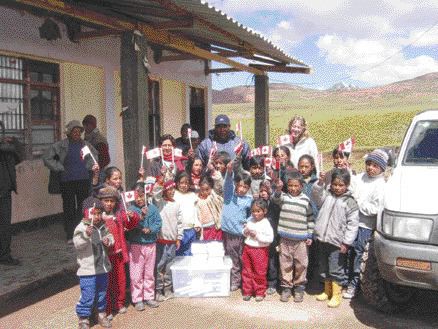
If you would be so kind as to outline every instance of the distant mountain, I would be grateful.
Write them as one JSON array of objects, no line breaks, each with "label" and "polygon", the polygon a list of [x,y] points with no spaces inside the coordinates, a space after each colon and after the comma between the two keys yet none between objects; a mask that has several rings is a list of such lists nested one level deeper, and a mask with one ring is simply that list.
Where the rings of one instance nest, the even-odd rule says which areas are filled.
[{"label": "distant mountain", "polygon": [[354,90],[359,89],[358,87],[353,85],[354,84],[347,84],[343,82],[340,82],[333,85],[333,86],[327,89],[327,90],[332,91],[339,91],[350,90]]},{"label": "distant mountain", "polygon": [[[334,96],[345,99],[349,102],[357,102],[389,96],[394,96],[400,99],[408,99],[406,98],[416,99],[427,96],[438,98],[438,72],[423,75],[412,79],[400,81],[393,83],[381,86],[369,88],[359,88],[352,85],[348,85],[343,82],[336,84],[327,90],[317,90],[286,84],[270,84],[270,98],[272,102],[283,101],[289,97],[309,100],[310,99],[319,99]],[[249,103],[254,102],[254,86],[240,86],[236,87],[221,90],[213,90],[213,104],[242,103]]]}]

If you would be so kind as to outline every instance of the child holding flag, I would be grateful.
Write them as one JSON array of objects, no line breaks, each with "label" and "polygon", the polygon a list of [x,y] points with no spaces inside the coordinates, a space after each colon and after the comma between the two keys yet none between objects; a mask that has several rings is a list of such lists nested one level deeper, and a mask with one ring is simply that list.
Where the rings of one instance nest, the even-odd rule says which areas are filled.
[{"label": "child holding flag", "polygon": [[125,305],[126,299],[126,283],[125,264],[129,261],[128,252],[125,236],[125,230],[130,230],[136,227],[140,219],[139,215],[131,210],[127,212],[123,209],[116,210],[119,197],[118,191],[113,186],[108,186],[99,190],[97,197],[103,204],[104,212],[102,216],[106,225],[114,238],[114,246],[110,249],[109,258],[113,269],[109,276],[109,283],[108,287],[106,311],[108,316],[112,318],[113,304],[120,315],[127,312]]},{"label": "child holding flag", "polygon": [[158,303],[154,300],[155,286],[154,272],[156,256],[156,239],[162,225],[162,221],[158,209],[155,205],[146,203],[145,183],[136,183],[134,187],[135,197],[135,203],[130,209],[138,214],[141,218],[139,224],[132,230],[127,233],[127,239],[130,243],[129,256],[130,260],[129,265],[131,293],[131,298],[137,311],[143,311],[146,305],[153,308],[158,307]]},{"label": "child holding flag", "polygon": [[94,207],[87,209],[84,213],[84,218],[77,226],[74,231],[73,238],[74,245],[77,252],[77,260],[79,267],[77,274],[79,277],[81,293],[79,301],[76,306],[76,310],[79,320],[79,328],[88,329],[90,324],[89,318],[92,313],[93,307],[96,303],[98,311],[98,321],[101,326],[105,328],[112,327],[105,313],[106,303],[106,297],[108,282],[108,274],[111,270],[111,265],[108,258],[108,248],[112,247],[114,243],[114,238],[107,228],[102,217],[102,212],[104,208],[103,204],[99,201],[94,203]]}]

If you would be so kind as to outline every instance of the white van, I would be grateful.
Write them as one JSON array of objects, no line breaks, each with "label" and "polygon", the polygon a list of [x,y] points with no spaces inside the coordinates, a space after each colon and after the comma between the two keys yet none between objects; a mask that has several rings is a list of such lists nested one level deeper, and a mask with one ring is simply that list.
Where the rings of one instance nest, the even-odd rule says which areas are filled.
[{"label": "white van", "polygon": [[407,303],[415,292],[415,288],[438,290],[438,110],[427,110],[416,115],[410,124],[399,151],[392,174],[386,182],[383,208],[378,218],[376,231],[362,262],[362,288],[364,296],[370,303],[382,310],[391,311],[398,305]]}]

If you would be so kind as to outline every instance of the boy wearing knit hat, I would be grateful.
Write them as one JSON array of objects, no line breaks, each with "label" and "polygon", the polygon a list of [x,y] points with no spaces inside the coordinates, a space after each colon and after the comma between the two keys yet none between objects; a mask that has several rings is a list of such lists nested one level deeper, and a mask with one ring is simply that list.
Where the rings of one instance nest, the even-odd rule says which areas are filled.
[{"label": "boy wearing knit hat", "polygon": [[365,247],[368,241],[371,237],[376,227],[377,215],[383,201],[383,195],[385,180],[384,173],[388,163],[388,155],[383,149],[376,149],[367,155],[365,159],[365,172],[357,175],[354,186],[353,195],[358,203],[359,211],[359,227],[358,234],[355,241],[352,246],[354,255],[354,260],[352,277],[347,289],[344,293],[342,297],[349,299],[354,297],[359,286],[360,264]]}]

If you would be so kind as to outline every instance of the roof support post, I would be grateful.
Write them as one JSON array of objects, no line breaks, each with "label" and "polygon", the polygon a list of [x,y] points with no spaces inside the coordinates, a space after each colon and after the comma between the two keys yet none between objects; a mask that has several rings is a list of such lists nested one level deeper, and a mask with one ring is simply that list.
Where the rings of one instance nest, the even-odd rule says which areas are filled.
[{"label": "roof support post", "polygon": [[136,182],[138,169],[140,165],[140,156],[142,149],[142,145],[149,146],[149,129],[148,106],[149,102],[148,97],[148,70],[145,65],[146,48],[147,44],[143,36],[137,35],[131,32],[123,32],[121,39],[121,92],[122,108],[124,109],[122,116],[123,140],[125,172],[125,178],[126,186],[131,186]]},{"label": "roof support post", "polygon": [[269,77],[266,75],[255,75],[255,147],[262,145],[269,145]]}]

